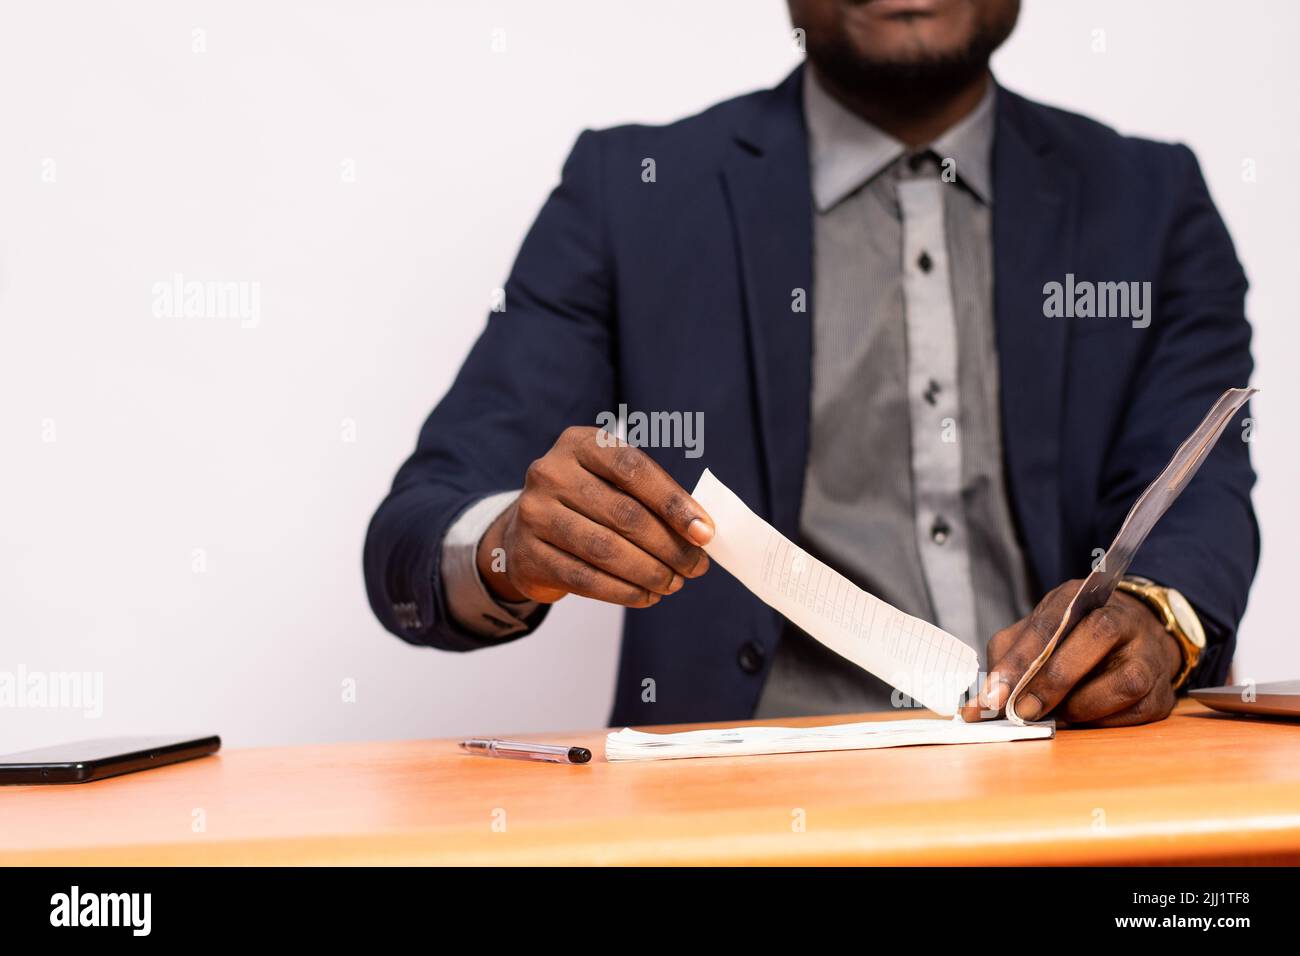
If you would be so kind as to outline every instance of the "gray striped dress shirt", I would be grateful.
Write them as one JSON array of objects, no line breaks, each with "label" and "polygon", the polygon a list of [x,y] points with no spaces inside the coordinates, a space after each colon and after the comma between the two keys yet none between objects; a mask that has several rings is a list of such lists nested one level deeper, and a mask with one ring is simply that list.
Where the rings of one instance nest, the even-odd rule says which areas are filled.
[{"label": "gray striped dress shirt", "polygon": [[[1025,561],[1012,523],[1003,472],[992,284],[991,177],[995,84],[973,112],[924,150],[909,154],[904,145],[842,107],[821,88],[812,69],[805,72],[804,101],[815,201],[811,444],[800,521],[801,545],[875,595],[912,615],[934,622],[977,649],[983,666],[988,638],[1030,610]],[[889,709],[892,689],[787,625],[759,702],[759,717]]]}]

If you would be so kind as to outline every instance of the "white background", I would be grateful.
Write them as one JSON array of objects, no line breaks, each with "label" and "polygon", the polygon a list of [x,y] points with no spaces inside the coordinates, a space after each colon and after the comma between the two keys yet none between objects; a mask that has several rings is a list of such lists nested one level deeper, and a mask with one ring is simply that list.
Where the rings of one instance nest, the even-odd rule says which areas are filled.
[{"label": "white background", "polygon": [[[0,28],[0,671],[102,671],[105,713],[96,720],[68,710],[0,709],[0,751],[86,736],[178,730],[216,731],[236,745],[600,726],[610,705],[619,611],[571,599],[562,602],[538,636],[492,651],[462,656],[408,647],[381,630],[365,603],[359,558],[365,526],[428,411],[449,385],[573,139],[584,126],[666,121],[779,79],[797,62],[780,0],[507,3],[6,2]],[[994,62],[1000,80],[1022,93],[1092,115],[1127,132],[1187,142],[1196,151],[1253,282],[1258,430],[1255,452],[1265,556],[1242,632],[1238,677],[1300,678],[1292,552],[1300,535],[1293,422],[1299,409],[1297,273],[1297,5],[1286,0],[1241,3],[1029,0],[1016,33]],[[261,283],[261,324],[154,317],[153,285],[174,276]],[[344,681],[355,681],[356,703],[343,702]],[[505,52],[492,52],[495,29],[504,30]],[[1253,160],[1257,180],[1243,180],[1243,161]]]}]

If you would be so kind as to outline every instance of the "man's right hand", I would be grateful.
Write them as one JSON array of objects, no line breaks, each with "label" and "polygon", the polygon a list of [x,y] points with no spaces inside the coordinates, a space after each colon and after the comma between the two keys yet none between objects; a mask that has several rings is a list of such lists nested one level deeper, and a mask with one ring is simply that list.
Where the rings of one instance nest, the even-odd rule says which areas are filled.
[{"label": "man's right hand", "polygon": [[713,538],[714,526],[706,512],[649,456],[595,427],[568,427],[548,453],[529,466],[521,495],[489,528],[477,548],[478,571],[491,591],[501,600],[552,603],[571,593],[630,607],[648,607],[681,588],[685,578],[699,577],[709,568],[708,558],[699,546]]}]

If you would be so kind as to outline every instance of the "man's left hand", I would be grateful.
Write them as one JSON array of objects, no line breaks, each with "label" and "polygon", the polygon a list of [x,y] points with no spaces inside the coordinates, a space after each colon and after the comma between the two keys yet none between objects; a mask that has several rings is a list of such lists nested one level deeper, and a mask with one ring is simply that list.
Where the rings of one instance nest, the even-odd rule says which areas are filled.
[{"label": "man's left hand", "polygon": [[[1027,721],[1051,716],[1068,723],[1095,726],[1125,726],[1161,720],[1168,716],[1175,703],[1173,681],[1182,666],[1182,650],[1153,611],[1139,599],[1117,590],[1105,606],[1090,613],[1063,639],[1017,700],[1016,713]],[[1051,591],[1028,617],[994,635],[988,646],[989,675],[978,698],[961,711],[967,721],[981,720],[981,710],[1002,711],[1012,690],[1052,637],[1081,581],[1072,580]]]}]

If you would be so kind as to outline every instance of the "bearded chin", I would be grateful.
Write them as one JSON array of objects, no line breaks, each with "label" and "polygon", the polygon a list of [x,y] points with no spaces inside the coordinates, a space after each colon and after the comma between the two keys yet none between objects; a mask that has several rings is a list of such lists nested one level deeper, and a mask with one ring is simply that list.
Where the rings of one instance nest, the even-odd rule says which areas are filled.
[{"label": "bearded chin", "polygon": [[845,90],[866,91],[903,101],[923,101],[946,96],[971,84],[988,69],[989,57],[1006,37],[988,33],[977,34],[963,49],[933,54],[922,54],[914,58],[891,60],[865,58],[846,43],[836,43],[822,50],[810,50],[810,55],[820,71]]}]

